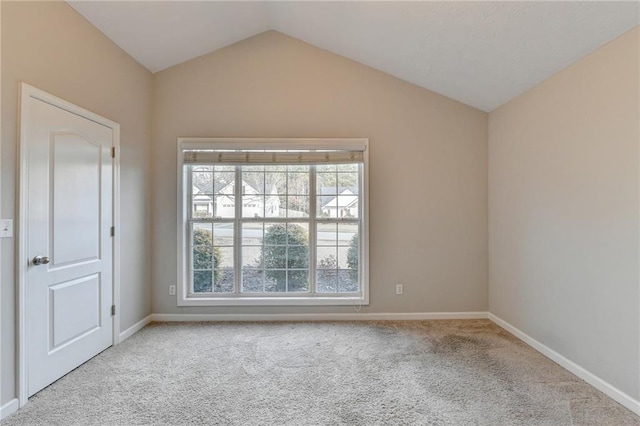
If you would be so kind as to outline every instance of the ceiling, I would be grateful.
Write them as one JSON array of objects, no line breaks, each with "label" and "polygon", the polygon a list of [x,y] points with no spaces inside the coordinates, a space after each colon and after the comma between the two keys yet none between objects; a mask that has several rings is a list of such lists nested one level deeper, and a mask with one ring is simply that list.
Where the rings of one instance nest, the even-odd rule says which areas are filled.
[{"label": "ceiling", "polygon": [[379,2],[350,1],[346,2],[307,1],[292,2],[192,1],[87,1],[67,0],[71,5],[118,45],[151,71],[156,72],[268,30],[274,30],[367,65],[485,111],[491,111],[616,37],[640,24],[640,2],[583,1],[561,2],[498,2],[472,1],[407,2],[401,1]]}]

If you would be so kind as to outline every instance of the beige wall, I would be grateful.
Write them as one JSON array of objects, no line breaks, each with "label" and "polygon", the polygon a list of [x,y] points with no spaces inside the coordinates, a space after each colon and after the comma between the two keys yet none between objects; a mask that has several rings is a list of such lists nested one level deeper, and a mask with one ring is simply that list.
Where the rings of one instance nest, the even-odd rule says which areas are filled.
[{"label": "beige wall", "polygon": [[[182,308],[176,306],[176,296],[168,296],[168,286],[176,283],[176,139],[181,136],[222,137],[370,137],[370,307],[363,307],[362,312],[426,312],[487,311],[487,115],[480,111],[284,35],[271,31],[156,74],[154,86],[153,167],[153,312],[158,313],[354,312],[352,307],[260,308]],[[395,296],[395,283],[405,284],[404,296]]]},{"label": "beige wall", "polygon": [[639,193],[639,43],[640,31],[636,28],[490,114],[489,123],[490,311],[501,318],[638,400],[640,395]]},{"label": "beige wall", "polygon": [[[16,196],[17,128],[18,82],[23,81],[115,121],[121,124],[122,251],[121,300],[121,326],[124,330],[150,313],[149,280],[150,271],[148,249],[150,214],[150,165],[152,74],[146,70],[116,46],[64,2],[10,2],[2,1],[2,86],[1,203],[0,210],[2,218],[16,218]],[[15,397],[15,322],[14,239],[2,239],[1,286],[2,323],[1,328],[1,364],[0,405]]]},{"label": "beige wall", "polygon": [[[167,289],[176,279],[176,183],[176,138],[180,136],[270,137],[370,137],[371,205],[371,304],[362,312],[490,311],[639,400],[640,396],[639,181],[639,30],[628,33],[497,110],[487,114],[372,69],[275,32],[269,32],[154,75],[156,79],[64,3],[2,2],[2,120],[0,216],[15,219],[17,82],[24,81],[122,124],[122,330],[152,312],[163,313],[353,312],[351,307],[261,308],[179,308]],[[15,397],[14,240],[1,239],[1,286],[0,406]],[[405,295],[394,295],[395,283],[405,284]],[[489,158],[489,195],[487,188],[487,154]]]}]

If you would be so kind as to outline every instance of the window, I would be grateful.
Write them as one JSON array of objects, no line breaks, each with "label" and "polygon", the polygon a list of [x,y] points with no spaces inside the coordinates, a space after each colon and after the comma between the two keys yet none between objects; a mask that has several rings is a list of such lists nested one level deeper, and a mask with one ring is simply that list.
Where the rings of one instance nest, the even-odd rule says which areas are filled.
[{"label": "window", "polygon": [[346,140],[179,139],[179,198],[181,202],[178,227],[179,251],[178,304],[183,306],[196,305],[270,305],[368,304],[367,233],[367,140]]}]

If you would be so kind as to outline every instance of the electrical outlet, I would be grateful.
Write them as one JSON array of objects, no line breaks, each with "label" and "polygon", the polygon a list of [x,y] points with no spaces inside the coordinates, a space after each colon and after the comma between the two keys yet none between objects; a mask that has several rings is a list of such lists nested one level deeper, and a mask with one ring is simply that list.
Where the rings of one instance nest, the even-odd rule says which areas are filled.
[{"label": "electrical outlet", "polygon": [[170,285],[169,288],[169,295],[176,295],[176,286],[174,285]]},{"label": "electrical outlet", "polygon": [[396,294],[398,295],[402,295],[403,293],[403,285],[401,284],[397,284],[396,287]]},{"label": "electrical outlet", "polygon": [[12,238],[13,236],[13,220],[11,219],[3,219],[1,220],[0,221],[0,238]]}]

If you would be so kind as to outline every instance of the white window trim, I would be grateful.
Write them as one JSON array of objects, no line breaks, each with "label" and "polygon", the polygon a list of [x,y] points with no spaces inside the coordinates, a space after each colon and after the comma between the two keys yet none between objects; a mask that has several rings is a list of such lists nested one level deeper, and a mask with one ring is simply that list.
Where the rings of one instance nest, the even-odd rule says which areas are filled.
[{"label": "white window trim", "polygon": [[[177,142],[177,259],[178,263],[177,290],[177,306],[281,306],[330,305],[334,306],[369,305],[369,169],[368,164],[369,140],[365,138],[277,138],[181,138]],[[186,249],[189,238],[187,231],[188,218],[187,205],[184,201],[184,195],[187,190],[184,175],[183,151],[189,149],[237,149],[239,145],[244,149],[262,149],[266,146],[270,149],[341,149],[362,150],[364,154],[364,166],[362,176],[362,185],[363,189],[361,198],[363,218],[360,239],[360,247],[361,251],[360,268],[362,291],[359,296],[307,296],[289,295],[261,297],[257,296],[229,297],[220,296],[212,297],[188,297],[189,285]]]}]

